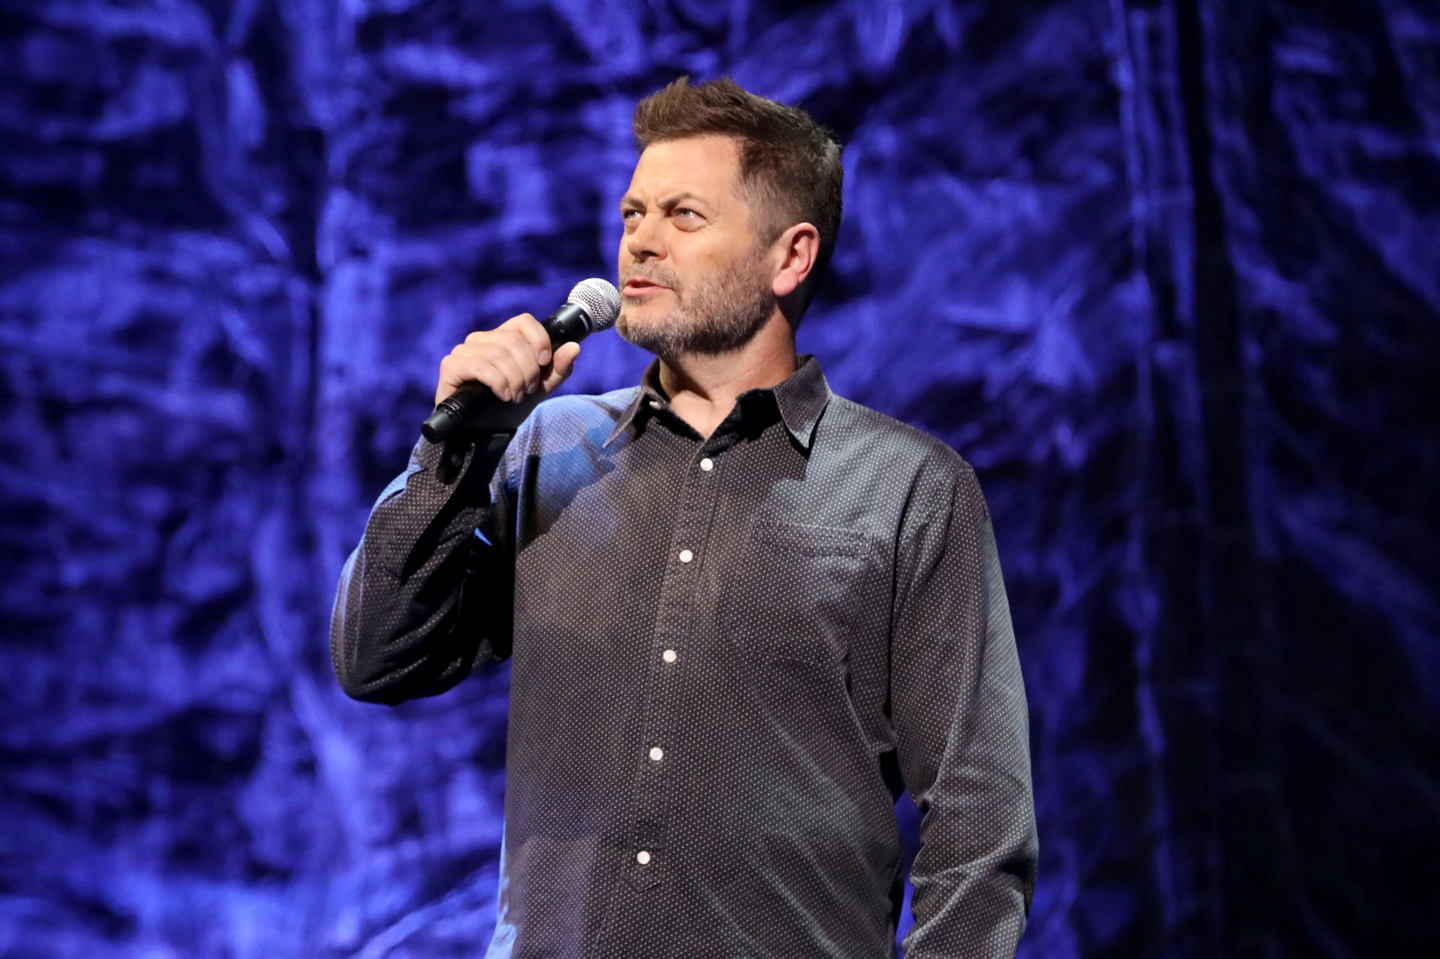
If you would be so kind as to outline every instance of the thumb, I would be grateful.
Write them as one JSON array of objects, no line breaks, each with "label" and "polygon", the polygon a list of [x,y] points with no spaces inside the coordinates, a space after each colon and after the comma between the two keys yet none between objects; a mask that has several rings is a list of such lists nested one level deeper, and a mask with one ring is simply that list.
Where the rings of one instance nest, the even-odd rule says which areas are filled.
[{"label": "thumb", "polygon": [[576,358],[580,351],[580,344],[576,342],[570,342],[560,346],[554,353],[549,373],[544,382],[544,388],[547,393],[552,391],[567,379],[572,373]]}]

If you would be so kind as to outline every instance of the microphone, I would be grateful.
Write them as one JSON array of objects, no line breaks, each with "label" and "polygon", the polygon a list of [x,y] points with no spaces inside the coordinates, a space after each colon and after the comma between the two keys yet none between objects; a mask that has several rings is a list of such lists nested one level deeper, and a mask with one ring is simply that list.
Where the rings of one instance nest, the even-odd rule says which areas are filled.
[{"label": "microphone", "polygon": [[[461,385],[454,393],[439,404],[421,428],[423,436],[432,442],[444,442],[466,432],[509,432],[517,428],[544,395],[539,393],[528,402],[510,403],[499,400],[488,386],[472,381]],[[562,307],[542,322],[549,336],[553,351],[565,343],[581,340],[591,333],[606,329],[614,324],[620,309],[620,295],[612,284],[602,278],[589,278],[576,285]]]}]

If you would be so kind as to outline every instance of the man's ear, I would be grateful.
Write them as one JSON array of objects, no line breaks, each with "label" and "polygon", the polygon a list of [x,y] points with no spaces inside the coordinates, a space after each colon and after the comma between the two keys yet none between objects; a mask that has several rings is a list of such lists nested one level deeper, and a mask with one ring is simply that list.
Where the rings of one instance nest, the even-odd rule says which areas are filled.
[{"label": "man's ear", "polygon": [[819,248],[818,230],[809,222],[802,222],[785,229],[772,247],[779,257],[778,269],[772,282],[772,290],[777,299],[784,301],[801,288],[814,268],[818,258]]},{"label": "man's ear", "polygon": [[772,290],[784,315],[793,331],[800,321],[808,305],[814,284],[807,282],[814,272],[819,252],[818,230],[808,222],[794,225],[786,229],[775,242],[771,252],[776,256],[777,269],[772,281]]}]

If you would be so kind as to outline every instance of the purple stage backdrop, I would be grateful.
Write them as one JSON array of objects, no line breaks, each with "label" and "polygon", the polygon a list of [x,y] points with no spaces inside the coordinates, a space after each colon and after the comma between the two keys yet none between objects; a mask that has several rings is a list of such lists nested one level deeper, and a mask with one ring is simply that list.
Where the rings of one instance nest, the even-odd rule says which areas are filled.
[{"label": "purple stage backdrop", "polygon": [[[1030,695],[1042,867],[1023,957],[1415,956],[1440,938],[1440,8],[1431,0],[729,0],[0,0],[0,558],[0,750],[0,956],[273,959],[479,957],[493,927],[508,674],[477,675],[444,697],[391,709],[348,702],[330,674],[326,626],[335,580],[376,494],[405,465],[444,353],[469,330],[556,305],[579,278],[613,275],[635,100],[679,75],[733,75],[751,90],[805,106],[846,142],[846,220],[830,278],[799,334],[840,393],[939,435],[976,465],[992,506]],[[587,342],[569,391],[632,385],[648,358],[607,332]]]}]

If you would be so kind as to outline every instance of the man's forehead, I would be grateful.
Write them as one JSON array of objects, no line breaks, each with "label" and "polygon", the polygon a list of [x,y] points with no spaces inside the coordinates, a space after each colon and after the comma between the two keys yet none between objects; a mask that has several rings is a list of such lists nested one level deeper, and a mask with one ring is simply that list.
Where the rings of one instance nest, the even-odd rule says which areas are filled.
[{"label": "man's forehead", "polygon": [[714,135],[656,142],[646,147],[637,162],[627,197],[639,198],[653,194],[657,200],[663,195],[688,193],[700,198],[719,200],[737,195],[740,154],[740,141],[732,137]]}]

